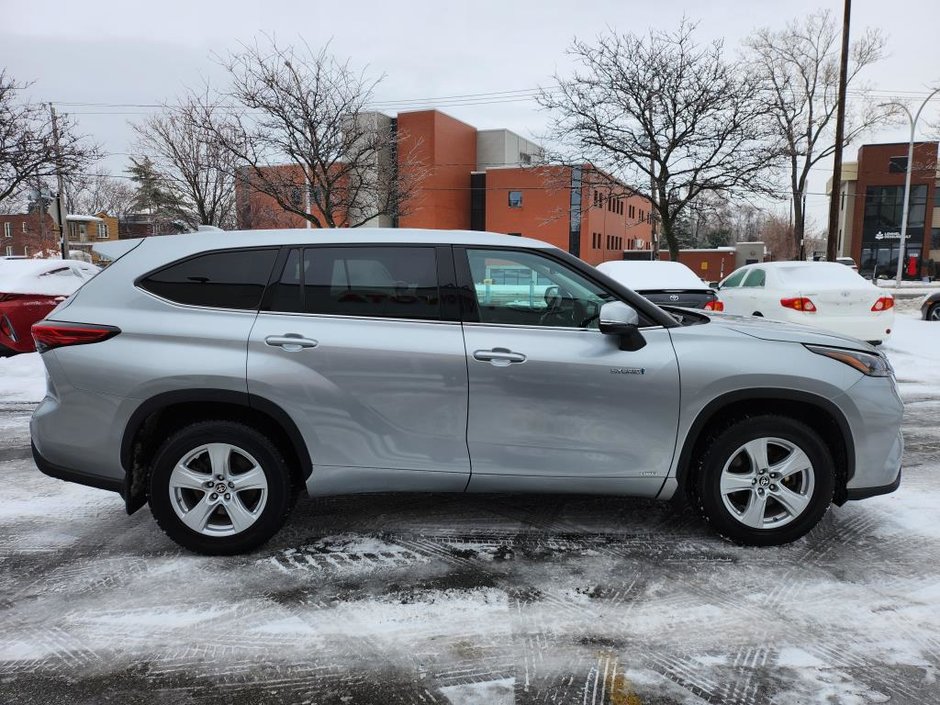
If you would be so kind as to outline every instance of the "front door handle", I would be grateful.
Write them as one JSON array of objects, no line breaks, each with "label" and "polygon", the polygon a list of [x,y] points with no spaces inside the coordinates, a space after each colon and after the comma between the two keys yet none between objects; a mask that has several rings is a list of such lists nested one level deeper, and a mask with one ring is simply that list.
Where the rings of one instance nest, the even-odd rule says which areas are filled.
[{"label": "front door handle", "polygon": [[280,347],[286,351],[291,352],[297,352],[306,348],[314,348],[318,345],[318,341],[300,336],[299,334],[288,333],[281,336],[269,336],[265,338],[265,344],[274,347]]},{"label": "front door handle", "polygon": [[474,359],[483,362],[490,362],[493,366],[504,367],[516,363],[523,363],[527,359],[525,355],[520,353],[511,351],[506,348],[497,348],[490,350],[478,350],[473,353]]}]

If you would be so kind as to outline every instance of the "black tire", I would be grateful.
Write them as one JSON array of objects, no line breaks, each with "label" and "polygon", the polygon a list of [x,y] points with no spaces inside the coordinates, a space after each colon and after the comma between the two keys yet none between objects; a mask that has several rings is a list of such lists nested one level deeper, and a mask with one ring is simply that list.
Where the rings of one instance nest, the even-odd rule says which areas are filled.
[{"label": "black tire", "polygon": [[[789,543],[805,535],[822,519],[832,502],[835,485],[835,469],[830,451],[819,435],[806,425],[790,417],[773,415],[762,415],[735,420],[711,436],[699,461],[693,487],[695,501],[704,518],[723,536],[739,544],[757,546],[768,546]],[[768,438],[768,467],[760,470],[773,470],[776,464],[788,458],[786,444],[803,451],[811,464],[808,469],[784,481],[776,480],[782,485],[790,483],[807,503],[798,513],[789,512],[770,490],[781,493],[791,485],[782,488],[768,484],[760,494],[772,521],[767,529],[746,525],[741,517],[752,499],[756,500],[759,484],[726,495],[730,504],[741,512],[741,516],[734,513],[726,506],[721,490],[722,475],[727,464],[730,471],[737,467],[746,468],[745,462],[754,465],[748,453],[741,450],[745,444],[754,441],[759,443]],[[774,517],[778,517],[781,525],[773,526]],[[744,474],[734,476],[750,480],[750,475]],[[784,444],[773,443],[772,439],[782,440]],[[765,482],[757,475],[755,481]]]},{"label": "black tire", "polygon": [[[252,427],[233,421],[211,420],[194,423],[176,432],[164,442],[155,455],[150,478],[148,499],[151,511],[160,528],[180,546],[195,552],[208,555],[231,555],[251,551],[268,541],[283,525],[293,504],[294,496],[290,470],[282,455],[267,437]],[[170,479],[174,469],[185,457],[200,447],[211,443],[232,445],[238,451],[246,453],[255,459],[263,473],[266,484],[264,501],[254,500],[259,508],[256,520],[245,529],[229,535],[206,535],[187,526],[173,507],[177,499],[171,499]],[[229,516],[223,509],[210,515],[210,519],[220,516],[222,521]],[[183,490],[199,497],[198,490]],[[231,519],[231,530],[235,532],[235,521]],[[206,478],[211,481],[213,476],[209,473]],[[209,496],[210,489],[202,493]],[[262,495],[259,490],[253,497]]]}]

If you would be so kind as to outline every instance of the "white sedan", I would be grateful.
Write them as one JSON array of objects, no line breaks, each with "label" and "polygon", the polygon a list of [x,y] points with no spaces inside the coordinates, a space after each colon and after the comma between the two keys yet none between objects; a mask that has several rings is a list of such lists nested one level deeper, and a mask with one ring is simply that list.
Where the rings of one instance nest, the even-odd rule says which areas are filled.
[{"label": "white sedan", "polygon": [[850,268],[836,262],[777,262],[747,265],[735,271],[719,284],[719,295],[724,304],[725,314],[752,315],[814,326],[877,344],[889,337],[894,321],[894,300],[892,296],[868,282]]}]

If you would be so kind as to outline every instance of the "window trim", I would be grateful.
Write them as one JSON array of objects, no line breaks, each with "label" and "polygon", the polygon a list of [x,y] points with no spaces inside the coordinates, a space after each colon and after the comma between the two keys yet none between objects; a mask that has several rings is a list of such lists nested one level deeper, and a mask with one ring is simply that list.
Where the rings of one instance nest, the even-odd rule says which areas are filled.
[{"label": "window trim", "polygon": [[557,248],[533,248],[480,244],[476,245],[453,245],[453,253],[461,304],[461,319],[463,323],[483,326],[506,327],[517,329],[557,330],[567,330],[579,332],[600,332],[590,329],[503,323],[488,323],[480,321],[479,310],[467,250],[483,250],[515,252],[541,256],[574,270],[580,275],[612,296],[614,300],[619,300],[636,309],[640,317],[640,329],[648,329],[677,327],[681,326],[668,313],[576,257]]},{"label": "window trim", "polygon": [[[177,302],[150,291],[142,286],[142,282],[149,277],[173,266],[204,256],[215,254],[239,252],[279,250],[283,247],[279,245],[264,245],[260,246],[233,247],[199,251],[156,267],[136,277],[133,282],[133,286],[140,291],[156,299],[174,306],[191,309],[257,314],[260,306],[264,300],[270,283],[270,274],[259,301],[259,305],[251,309],[210,306]],[[275,257],[274,269],[277,265],[278,257]]]}]

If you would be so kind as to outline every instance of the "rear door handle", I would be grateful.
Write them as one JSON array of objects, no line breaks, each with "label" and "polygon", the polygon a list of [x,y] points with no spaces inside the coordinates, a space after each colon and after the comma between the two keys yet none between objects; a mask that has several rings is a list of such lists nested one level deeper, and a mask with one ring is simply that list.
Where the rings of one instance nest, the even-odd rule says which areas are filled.
[{"label": "rear door handle", "polygon": [[523,363],[527,359],[525,355],[505,348],[494,348],[491,350],[478,350],[473,353],[474,359],[483,362],[490,362],[492,365],[502,367],[517,363]]},{"label": "rear door handle", "polygon": [[318,341],[303,337],[298,334],[289,333],[281,336],[269,336],[265,338],[265,344],[274,347],[280,347],[286,351],[292,352],[296,352],[306,348],[314,348],[318,346]]}]

